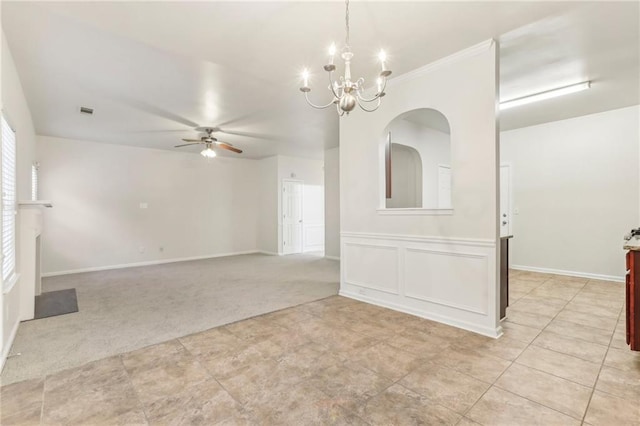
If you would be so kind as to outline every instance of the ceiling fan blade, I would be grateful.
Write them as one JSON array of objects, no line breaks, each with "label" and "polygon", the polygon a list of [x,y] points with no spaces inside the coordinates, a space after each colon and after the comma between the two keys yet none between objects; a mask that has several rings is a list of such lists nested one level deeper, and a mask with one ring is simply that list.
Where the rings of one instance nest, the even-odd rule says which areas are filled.
[{"label": "ceiling fan blade", "polygon": [[178,147],[192,146],[200,144],[201,143],[186,143],[188,144],[184,144],[173,146],[177,148]]},{"label": "ceiling fan blade", "polygon": [[270,140],[275,140],[278,138],[273,135],[257,133],[253,132],[248,132],[228,130],[217,128],[217,131],[221,133],[238,136],[248,137],[252,138]]},{"label": "ceiling fan blade", "polygon": [[217,140],[213,143],[219,144],[217,145],[222,145],[233,146],[233,144],[230,144],[232,143]]},{"label": "ceiling fan blade", "polygon": [[241,150],[225,144],[217,144],[218,148],[220,148],[231,151],[237,153],[242,153],[243,151]]},{"label": "ceiling fan blade", "polygon": [[181,139],[186,142],[197,143],[202,143],[204,142],[200,139]]},{"label": "ceiling fan blade", "polygon": [[111,98],[137,109],[157,116],[191,128],[198,126],[199,124],[179,115],[163,109],[153,104],[144,102],[136,99],[123,96],[113,96]]},{"label": "ceiling fan blade", "polygon": [[188,128],[190,129],[166,129],[144,130],[135,130],[127,131],[126,133],[136,134],[141,133],[182,133],[193,132],[193,129]]}]

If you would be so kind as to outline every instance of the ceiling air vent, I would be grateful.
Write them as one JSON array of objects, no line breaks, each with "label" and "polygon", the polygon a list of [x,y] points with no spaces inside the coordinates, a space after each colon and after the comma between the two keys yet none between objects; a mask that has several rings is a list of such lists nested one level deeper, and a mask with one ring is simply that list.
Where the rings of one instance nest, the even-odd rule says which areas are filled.
[{"label": "ceiling air vent", "polygon": [[94,109],[93,108],[85,107],[80,107],[80,113],[86,114],[88,115],[92,115],[94,111]]}]

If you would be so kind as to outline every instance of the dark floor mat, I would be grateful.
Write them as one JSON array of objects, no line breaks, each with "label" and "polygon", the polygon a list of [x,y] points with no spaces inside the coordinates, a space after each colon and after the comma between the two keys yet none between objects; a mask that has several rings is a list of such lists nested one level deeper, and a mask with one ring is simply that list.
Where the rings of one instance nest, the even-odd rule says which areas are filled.
[{"label": "dark floor mat", "polygon": [[73,289],[67,289],[49,292],[44,292],[40,295],[35,297],[35,315],[34,319],[38,319],[71,313],[78,312],[76,289],[72,288]]}]

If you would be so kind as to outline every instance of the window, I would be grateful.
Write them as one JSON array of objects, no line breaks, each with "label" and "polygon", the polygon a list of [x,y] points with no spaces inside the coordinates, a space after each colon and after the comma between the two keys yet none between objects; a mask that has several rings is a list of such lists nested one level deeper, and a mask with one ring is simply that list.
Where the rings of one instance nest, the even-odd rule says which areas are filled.
[{"label": "window", "polygon": [[39,162],[38,164],[37,162],[32,164],[31,175],[31,200],[34,201],[38,200],[38,178]]},{"label": "window", "polygon": [[1,154],[2,196],[2,277],[5,285],[11,285],[15,278],[16,256],[16,143],[15,133],[9,125],[4,117],[2,117],[1,124],[1,136],[2,140],[1,144],[2,150]]}]

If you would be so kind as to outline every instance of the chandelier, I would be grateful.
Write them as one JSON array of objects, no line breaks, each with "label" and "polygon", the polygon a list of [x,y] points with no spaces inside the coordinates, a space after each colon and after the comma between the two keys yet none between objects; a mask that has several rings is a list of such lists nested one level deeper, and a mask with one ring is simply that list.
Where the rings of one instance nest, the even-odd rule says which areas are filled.
[{"label": "chandelier", "polygon": [[370,98],[364,97],[364,78],[359,78],[353,82],[350,68],[353,55],[350,46],[349,7],[349,0],[346,0],[345,26],[346,32],[345,43],[340,56],[344,61],[344,76],[340,76],[339,82],[333,78],[333,73],[336,69],[334,62],[337,47],[333,43],[329,49],[330,60],[328,64],[323,66],[329,77],[329,84],[328,88],[333,98],[327,105],[317,105],[311,102],[308,95],[311,90],[309,83],[309,73],[307,69],[302,72],[303,85],[300,89],[303,93],[308,104],[317,109],[323,109],[335,105],[339,116],[348,115],[357,105],[366,112],[372,112],[377,110],[385,93],[387,78],[392,72],[386,68],[386,53],[381,50],[378,57],[381,63],[381,70],[377,79],[377,92]]}]

